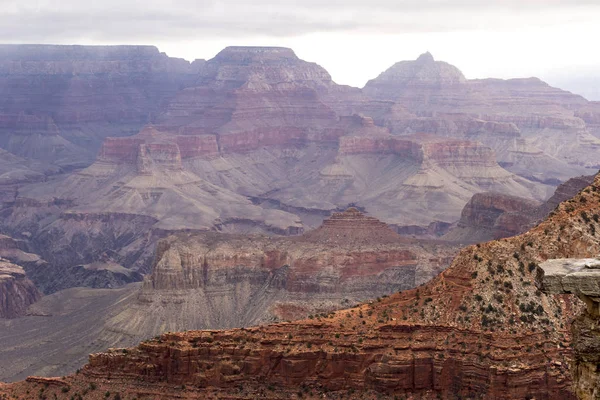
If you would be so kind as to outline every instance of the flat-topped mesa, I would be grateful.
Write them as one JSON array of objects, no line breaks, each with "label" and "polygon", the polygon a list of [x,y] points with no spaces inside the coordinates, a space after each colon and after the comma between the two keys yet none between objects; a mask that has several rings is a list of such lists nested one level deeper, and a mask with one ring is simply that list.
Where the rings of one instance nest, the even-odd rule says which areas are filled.
[{"label": "flat-topped mesa", "polygon": [[328,243],[338,243],[342,242],[360,245],[376,243],[381,243],[398,242],[403,239],[387,225],[376,218],[368,216],[363,213],[353,206],[344,211],[333,213],[332,216],[324,221],[322,226],[304,235],[307,240]]},{"label": "flat-topped mesa", "polygon": [[50,45],[0,45],[0,71],[28,75],[33,75],[41,73],[53,75],[68,74],[92,74],[116,72],[122,73],[141,72],[171,72],[188,73],[192,71],[190,63],[182,59],[170,58],[164,53],[160,52],[156,46],[137,46],[133,45],[111,46]]},{"label": "flat-topped mesa", "polygon": [[215,56],[213,60],[218,61],[223,61],[240,63],[257,62],[257,61],[264,62],[279,62],[283,60],[289,60],[298,61],[299,59],[292,49],[283,47],[245,46],[229,46],[224,49]]},{"label": "flat-topped mesa", "polygon": [[[191,64],[186,60],[169,57],[152,46],[66,46],[44,45],[0,45],[0,85],[8,92],[0,102],[2,114],[14,115],[25,114],[52,118],[62,130],[75,125],[96,122],[108,124],[131,124],[131,129],[136,129],[157,114],[165,102],[182,88],[192,85],[203,62]],[[101,138],[116,129],[94,127],[94,135]],[[100,143],[96,140],[89,143],[92,152],[96,151]],[[16,141],[22,147],[30,146],[27,141]],[[27,126],[31,121],[20,120],[19,124]],[[78,145],[86,140],[77,140]],[[41,152],[52,152],[45,149]]]},{"label": "flat-topped mesa", "polygon": [[600,318],[600,258],[587,258],[585,259],[557,259],[549,260],[541,264],[538,274],[538,285],[548,294],[574,294],[581,298],[586,304],[588,313],[592,316]]},{"label": "flat-topped mesa", "polygon": [[288,90],[301,86],[315,89],[326,88],[333,84],[330,74],[319,65],[299,59],[291,49],[278,47],[227,47],[213,58],[204,64],[197,82],[196,86],[208,86],[217,90],[233,90],[245,87],[250,90],[263,90],[269,87]]},{"label": "flat-topped mesa", "polygon": [[144,45],[127,45],[105,46],[71,45],[22,44],[6,44],[0,46],[0,60],[31,61],[72,60],[98,60],[133,59],[148,58],[159,54],[158,48],[154,46]]}]

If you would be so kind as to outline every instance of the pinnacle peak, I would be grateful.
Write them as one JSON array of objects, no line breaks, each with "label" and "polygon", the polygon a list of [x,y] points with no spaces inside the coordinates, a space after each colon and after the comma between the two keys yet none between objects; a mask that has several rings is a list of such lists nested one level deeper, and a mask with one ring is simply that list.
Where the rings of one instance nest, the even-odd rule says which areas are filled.
[{"label": "pinnacle peak", "polygon": [[435,62],[435,60],[431,53],[430,52],[426,52],[426,53],[421,54],[416,61],[422,63]]}]

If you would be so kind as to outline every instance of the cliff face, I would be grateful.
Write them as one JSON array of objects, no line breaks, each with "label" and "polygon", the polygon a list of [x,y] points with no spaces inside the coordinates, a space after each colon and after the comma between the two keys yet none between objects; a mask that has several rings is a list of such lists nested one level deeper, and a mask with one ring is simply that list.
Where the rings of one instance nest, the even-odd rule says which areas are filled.
[{"label": "cliff face", "polygon": [[40,293],[32,282],[26,277],[25,272],[21,267],[11,263],[6,260],[0,258],[0,318],[15,318],[24,314],[28,306],[38,301],[41,297]]},{"label": "cliff face", "polygon": [[186,61],[170,58],[152,46],[62,46],[40,45],[2,45],[0,49],[0,90],[7,95],[0,102],[0,146],[17,155],[58,164],[62,166],[82,166],[91,162],[104,137],[111,135],[129,135],[135,133],[143,124],[148,123],[170,97],[182,88],[192,83],[200,63],[192,65]]},{"label": "cliff face", "polygon": [[575,382],[575,389],[579,399],[584,400],[596,400],[600,399],[600,374],[598,370],[598,365],[600,362],[600,344],[598,338],[600,335],[600,330],[598,327],[598,315],[594,316],[587,313],[582,313],[573,323],[572,329],[573,333],[573,339],[576,363],[573,373]]},{"label": "cliff face", "polygon": [[538,273],[537,286],[547,294],[570,294],[577,295],[586,305],[586,309],[573,322],[571,328],[573,337],[574,363],[572,370],[574,381],[574,389],[579,399],[584,400],[596,400],[600,398],[600,375],[597,367],[600,360],[600,339],[598,325],[600,318],[600,304],[598,297],[600,293],[600,258],[585,258],[581,259],[561,259],[549,260],[541,264]]},{"label": "cliff face", "polygon": [[[578,174],[584,174],[586,168],[598,168],[594,155],[600,143],[593,133],[597,131],[594,119],[598,107],[583,98],[550,86],[536,78],[503,80],[496,79],[466,80],[459,70],[445,63],[436,61],[428,53],[416,60],[398,63],[366,84],[364,93],[378,99],[396,102],[396,106],[378,114],[375,120],[399,134],[422,132],[478,140],[494,149],[500,163],[512,172],[531,179],[549,183],[565,180]],[[400,105],[404,111],[399,113]]]},{"label": "cliff face", "polygon": [[[110,64],[123,71],[119,79],[132,75],[145,77],[148,104],[137,103],[135,97],[124,107],[117,90],[105,99],[100,88],[90,100],[111,102],[104,109],[135,106],[137,110],[161,110],[136,134],[128,137],[123,130],[104,140],[95,163],[85,169],[10,191],[11,196],[3,208],[3,230],[14,236],[28,237],[41,255],[53,265],[73,267],[106,260],[103,253],[108,250],[110,261],[141,272],[149,271],[150,257],[157,239],[180,230],[283,234],[296,234],[317,226],[329,212],[355,204],[402,231],[423,231],[440,224],[444,226],[455,222],[466,202],[477,192],[494,190],[521,197],[544,200],[550,187],[509,173],[497,163],[494,150],[466,137],[456,138],[422,134],[395,135],[375,117],[362,113],[342,114],[353,108],[377,113],[377,109],[393,108],[398,116],[402,111],[388,102],[371,101],[356,91],[336,85],[323,67],[298,59],[291,50],[278,48],[227,48],[206,63],[189,64],[160,55],[154,48],[64,48],[66,58],[81,59],[82,64],[48,64],[50,77],[73,71],[85,77],[84,70],[92,70],[94,79],[115,79],[112,74],[98,72]],[[41,130],[47,128],[49,137],[61,137],[62,120],[55,115],[29,118],[20,115],[19,123],[6,119],[9,126],[27,123],[42,136]],[[514,125],[479,121],[469,124],[471,130],[483,129],[490,134],[510,132]],[[193,86],[174,88],[169,84],[194,72]],[[44,47],[38,58],[59,50]],[[33,59],[33,71],[43,67],[39,60]],[[44,287],[57,289],[66,287],[49,282]],[[119,90],[129,90],[126,82],[120,83]],[[155,80],[168,86],[154,87]]]},{"label": "cliff face", "polygon": [[[148,338],[170,331],[243,327],[261,323],[301,318],[343,308],[364,300],[411,288],[430,279],[448,266],[458,249],[438,242],[410,240],[400,237],[385,224],[354,209],[332,215],[319,228],[297,237],[268,237],[261,235],[238,235],[212,232],[180,233],[159,241],[153,267],[143,282],[120,287],[119,283],[128,276],[124,268],[109,261],[62,269],[36,269],[52,277],[44,288],[57,288],[56,284],[79,282],[75,287],[47,295],[28,312],[31,316],[0,325],[0,341],[7,344],[0,349],[0,380],[19,380],[31,375],[66,375],[85,365],[89,351],[104,351],[110,347],[132,346]],[[91,289],[83,285],[110,289]]]},{"label": "cliff face", "polygon": [[542,220],[562,202],[571,198],[594,181],[594,175],[573,178],[558,186],[555,192],[549,199],[542,203],[532,201],[528,199],[511,196],[502,193],[488,192],[474,195],[464,208],[457,226],[442,237],[446,240],[465,243],[474,243],[517,235],[526,231]]},{"label": "cliff face", "polygon": [[[383,223],[354,209],[336,213],[319,228],[302,236],[286,238],[269,238],[262,236],[245,236],[209,233],[173,236],[159,242],[152,272],[145,278],[137,303],[112,319],[112,329],[146,337],[172,330],[208,328],[226,328],[248,326],[269,321],[291,319],[338,308],[342,306],[413,287],[433,277],[446,267],[454,253],[453,246],[403,239]],[[131,327],[126,321],[138,321]]]},{"label": "cliff face", "polygon": [[[595,216],[600,212],[600,179],[597,175],[593,184],[571,199],[563,203],[542,223],[523,235],[463,249],[447,270],[424,286],[344,311],[321,314],[310,320],[240,330],[170,333],[143,343],[136,348],[91,355],[89,363],[80,374],[68,378],[66,382],[76,388],[84,388],[92,380],[104,389],[154,397],[213,395],[219,397],[253,398],[267,386],[275,398],[289,396],[305,387],[308,393],[319,395],[326,390],[357,397],[375,391],[392,396],[409,395],[431,398],[479,397],[493,399],[507,399],[531,397],[543,399],[574,399],[570,375],[572,350],[568,324],[582,306],[563,296],[545,295],[535,287],[537,264],[549,258],[596,256],[600,250]],[[20,393],[36,384],[32,381],[5,388],[6,393]]]}]

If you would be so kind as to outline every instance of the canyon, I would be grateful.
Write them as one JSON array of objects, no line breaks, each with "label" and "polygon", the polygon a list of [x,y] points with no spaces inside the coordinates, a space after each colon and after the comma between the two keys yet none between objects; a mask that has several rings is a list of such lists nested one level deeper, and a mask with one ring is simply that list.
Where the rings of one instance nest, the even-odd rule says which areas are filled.
[{"label": "canyon", "polygon": [[[596,256],[600,105],[535,79],[467,79],[458,68],[425,53],[416,60],[397,63],[361,89],[336,84],[324,67],[300,59],[291,49],[275,47],[227,47],[210,60],[187,61],[170,57],[151,46],[88,46],[0,45],[0,150],[0,340],[7,345],[1,351],[0,379],[14,381],[33,375],[68,375],[82,366],[88,353],[95,353],[80,373],[63,379],[32,378],[0,390],[25,397],[24,390],[57,392],[63,388],[94,398],[116,390],[138,398],[213,396],[222,398],[291,397],[333,395],[445,397],[572,399],[570,322],[582,305],[568,296],[544,295],[532,284],[538,263],[552,258]],[[459,251],[458,244],[477,244]],[[90,383],[102,389],[90,394]]]},{"label": "canyon", "polygon": [[242,327],[307,317],[351,306],[374,297],[412,288],[429,280],[447,267],[458,250],[456,246],[437,241],[404,238],[380,221],[352,208],[343,212],[335,213],[318,228],[301,236],[272,238],[262,235],[246,235],[211,232],[177,233],[159,241],[152,269],[141,284],[114,285],[114,289],[81,287],[62,290],[46,296],[28,309],[26,317],[5,323],[0,320],[0,338],[7,346],[0,350],[0,358],[11,361],[0,367],[0,379],[5,380],[23,379],[30,374],[59,375],[71,373],[83,365],[89,352],[102,351],[110,347],[129,346],[169,331]]},{"label": "canyon", "polygon": [[21,382],[0,387],[5,394],[27,397],[26,393],[50,395],[64,389],[98,399],[105,393],[141,398],[253,398],[260,397],[277,398],[358,397],[373,398],[403,395],[427,399],[472,397],[502,399],[525,398],[556,399],[576,399],[572,387],[572,339],[569,324],[583,308],[582,303],[562,294],[544,294],[536,286],[540,263],[550,259],[595,257],[600,250],[600,243],[596,234],[600,209],[600,174],[594,182],[571,199],[563,202],[541,223],[522,235],[467,247],[460,251],[450,267],[432,280],[416,288],[387,296],[345,310],[321,313],[305,320],[224,331],[194,331],[165,334],[144,342],[135,348],[117,349],[90,355],[89,362],[79,373],[60,379],[30,378]]},{"label": "canyon", "polygon": [[[32,250],[57,269],[67,271],[78,266],[107,262],[133,271],[137,279],[149,272],[156,241],[178,231],[209,231],[295,235],[317,227],[331,213],[355,205],[394,227],[399,232],[434,237],[443,235],[458,220],[465,205],[477,193],[492,191],[544,202],[558,183],[594,169],[597,141],[592,134],[596,104],[536,80],[466,80],[459,70],[426,54],[416,60],[399,63],[361,89],[337,85],[321,66],[299,59],[291,49],[266,47],[227,47],[211,60],[190,62],[167,57],[154,47],[5,46],[0,53],[4,74],[3,88],[14,95],[0,107],[5,127],[0,145],[14,157],[4,168],[15,177],[0,185],[3,194],[1,232],[30,242]],[[62,285],[51,282],[34,282],[47,293],[87,283],[84,276]],[[51,106],[43,104],[42,96],[54,98]],[[48,80],[41,93],[35,87]]]}]

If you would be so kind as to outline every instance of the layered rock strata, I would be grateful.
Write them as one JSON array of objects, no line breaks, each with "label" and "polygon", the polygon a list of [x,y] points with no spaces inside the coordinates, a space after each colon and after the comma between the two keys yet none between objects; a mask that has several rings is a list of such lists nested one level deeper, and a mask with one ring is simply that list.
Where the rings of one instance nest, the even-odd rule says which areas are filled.
[{"label": "layered rock strata", "polygon": [[526,231],[542,220],[562,202],[571,198],[594,181],[594,175],[573,178],[558,186],[554,194],[546,201],[541,203],[518,197],[510,196],[502,193],[488,192],[474,195],[462,211],[461,218],[456,226],[442,237],[446,240],[465,243],[473,243],[517,235]]},{"label": "layered rock strata", "polygon": [[182,88],[191,84],[202,62],[191,64],[185,60],[170,58],[152,46],[64,46],[42,45],[1,45],[0,50],[0,90],[7,95],[0,102],[0,146],[20,156],[49,162],[68,167],[89,165],[104,137],[109,136],[131,135],[158,113],[166,101]]},{"label": "layered rock strata", "polygon": [[585,173],[585,168],[598,168],[597,161],[593,155],[600,143],[592,133],[595,132],[594,117],[598,110],[596,104],[589,102],[582,97],[550,86],[536,78],[503,80],[496,79],[466,80],[460,71],[447,63],[435,61],[430,54],[425,54],[415,61],[405,61],[396,64],[376,78],[368,82],[363,93],[380,100],[394,101],[396,105],[385,111],[380,108],[376,120],[398,134],[412,133],[416,131],[478,140],[494,149],[501,164],[511,171],[527,178],[549,183],[563,181],[575,175]]},{"label": "layered rock strata", "polygon": [[[462,250],[447,270],[425,285],[348,310],[322,314],[307,320],[239,330],[169,333],[131,349],[118,349],[90,356],[90,361],[80,374],[66,379],[74,390],[81,390],[93,382],[103,390],[153,398],[202,396],[252,398],[268,392],[272,398],[290,397],[299,392],[322,396],[325,392],[352,397],[367,395],[407,396],[456,398],[473,397],[500,399],[527,398],[554,399],[575,399],[571,377],[570,321],[581,309],[581,304],[561,295],[545,295],[535,287],[538,264],[548,259],[592,257],[600,252],[600,242],[595,232],[599,227],[595,217],[600,211],[600,176],[593,184],[570,200],[562,203],[544,222],[523,235],[469,247]],[[36,386],[25,382],[2,389],[8,394],[20,394]]]},{"label": "layered rock strata", "polygon": [[[439,243],[403,239],[383,223],[351,207],[345,212],[336,213],[319,228],[299,237],[287,238],[269,238],[262,236],[217,235],[212,233],[173,236],[159,242],[152,272],[144,281],[138,302],[113,319],[114,329],[129,330],[136,335],[153,335],[169,330],[240,327],[276,320],[287,320],[333,309],[397,291],[411,288],[434,277],[447,266],[455,248]],[[136,326],[131,326],[126,322],[136,320]]]},{"label": "layered rock strata", "polygon": [[[95,163],[85,169],[21,188],[3,205],[3,230],[18,238],[30,238],[33,248],[52,265],[70,268],[105,260],[107,252],[109,261],[144,274],[149,270],[155,241],[173,232],[212,230],[233,233],[260,233],[294,235],[318,225],[328,213],[355,204],[401,231],[421,231],[454,223],[468,200],[476,193],[491,190],[542,201],[552,188],[508,172],[498,164],[493,149],[471,140],[419,134],[398,136],[366,114],[344,115],[342,103],[363,104],[374,113],[378,102],[358,101],[354,91],[337,86],[320,66],[300,60],[291,50],[278,48],[227,48],[206,63],[187,66],[145,48],[132,51],[132,59],[141,60],[139,69],[183,74],[191,68],[197,76],[191,86],[176,91],[158,114],[134,136],[122,137],[122,132],[104,140]],[[85,49],[67,50],[93,59],[92,70],[98,59],[126,57],[127,49],[106,49],[103,57]],[[60,126],[59,119],[22,118],[36,128]],[[511,131],[500,123],[482,123],[490,133]],[[52,291],[66,287],[49,283],[43,286]],[[126,61],[122,68],[127,71],[134,67]],[[390,102],[381,102],[381,107],[388,108]]]},{"label": "layered rock strata", "polygon": [[4,259],[0,258],[0,318],[15,318],[24,314],[28,306],[38,301],[41,297],[40,293],[32,282],[27,278],[24,270],[19,266],[11,263]]},{"label": "layered rock strata", "polygon": [[[20,380],[31,374],[64,375],[71,373],[84,364],[90,351],[103,351],[109,348],[135,345],[140,341],[168,331],[241,327],[260,323],[301,318],[349,306],[363,300],[414,287],[436,275],[448,265],[458,249],[441,243],[403,239],[383,223],[354,209],[332,215],[320,228],[298,237],[270,238],[263,235],[236,235],[212,232],[177,234],[159,242],[154,267],[142,284],[133,284],[109,290],[82,288],[65,289],[47,296],[28,311],[31,316],[0,326],[0,340],[7,346],[0,350],[0,359],[7,360],[6,365],[0,365],[0,380]],[[89,286],[106,287],[106,283],[118,284],[100,274],[111,272],[116,279],[123,268],[106,261],[69,270],[69,275],[61,278],[66,282],[89,275],[83,283]]]}]

